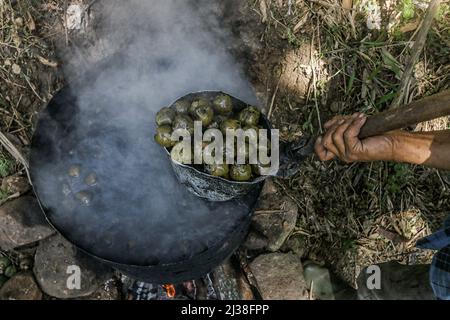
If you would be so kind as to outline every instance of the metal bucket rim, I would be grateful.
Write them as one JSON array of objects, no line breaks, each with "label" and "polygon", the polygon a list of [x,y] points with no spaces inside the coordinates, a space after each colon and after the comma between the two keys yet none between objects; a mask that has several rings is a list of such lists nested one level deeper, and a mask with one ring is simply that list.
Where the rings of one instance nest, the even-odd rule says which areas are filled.
[{"label": "metal bucket rim", "polygon": [[[270,175],[261,175],[251,181],[237,181],[226,179],[222,177],[218,177],[199,170],[193,166],[184,164],[174,161],[170,155],[170,153],[166,147],[164,147],[164,151],[165,150],[172,163],[176,165],[187,169],[192,170],[202,175],[205,175],[214,179],[228,183],[236,185],[251,185],[259,183],[267,179]],[[200,91],[190,92],[184,95],[179,97],[170,104],[171,107],[174,103],[183,98],[191,95],[212,94],[224,94],[229,96],[236,100],[237,100],[247,105],[251,105],[240,99],[226,92],[218,90],[206,90]],[[270,123],[266,116],[261,113],[264,119],[267,123],[270,130]]]}]

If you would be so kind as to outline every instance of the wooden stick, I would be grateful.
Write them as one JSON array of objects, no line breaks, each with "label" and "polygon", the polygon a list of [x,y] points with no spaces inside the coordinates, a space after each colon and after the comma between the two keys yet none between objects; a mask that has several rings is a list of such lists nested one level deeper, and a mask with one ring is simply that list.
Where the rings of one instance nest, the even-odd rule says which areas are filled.
[{"label": "wooden stick", "polygon": [[405,102],[405,94],[409,85],[411,81],[412,72],[423,50],[427,37],[430,28],[434,18],[436,16],[441,0],[432,0],[429,5],[426,13],[421,25],[413,46],[411,49],[411,55],[408,63],[402,76],[401,82],[396,95],[390,107],[392,109],[397,108]]},{"label": "wooden stick", "polygon": [[278,92],[281,79],[281,76],[279,80],[278,80],[276,88],[272,97],[270,106],[268,111],[267,118],[268,119],[270,120],[272,116],[273,110],[274,105],[276,97]]},{"label": "wooden stick", "polygon": [[439,93],[411,103],[402,107],[388,110],[388,111],[369,117],[359,136],[361,139],[385,133],[389,131],[400,129],[425,121],[427,121],[444,116],[450,115],[450,88]]}]

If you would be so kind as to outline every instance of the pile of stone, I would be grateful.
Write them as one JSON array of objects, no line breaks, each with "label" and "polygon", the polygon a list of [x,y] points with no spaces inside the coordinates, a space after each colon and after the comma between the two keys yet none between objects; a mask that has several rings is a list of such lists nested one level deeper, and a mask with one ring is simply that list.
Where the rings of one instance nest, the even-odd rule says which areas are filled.
[{"label": "pile of stone", "polygon": [[[9,200],[0,207],[0,299],[117,299],[126,298],[120,288],[124,286],[120,281],[122,277],[96,260],[79,251],[71,244],[58,235],[46,220],[35,197],[30,194],[28,184],[20,177],[2,179],[10,185],[3,187],[25,195]],[[258,207],[255,211],[250,232],[245,242],[234,256],[210,274],[218,299],[311,299],[301,260],[301,252],[289,249],[286,243],[295,227],[299,209],[290,198],[281,196],[272,182],[268,181],[261,195]],[[76,277],[77,267],[81,271],[78,288]]]},{"label": "pile of stone", "polygon": [[296,225],[298,214],[298,208],[295,202],[287,196],[282,196],[273,182],[269,179],[265,184],[257,208],[254,213],[250,231],[240,250],[240,258],[243,263],[243,269],[256,295],[263,299],[283,299],[300,300],[309,299],[308,287],[304,278],[300,252],[296,250],[286,249],[286,244]]},{"label": "pile of stone", "polygon": [[[113,274],[111,270],[82,253],[56,233],[46,220],[35,197],[28,194],[3,203],[0,210],[0,299],[36,300],[56,298],[63,299],[79,298],[96,299],[119,299],[119,292],[117,286],[112,285]],[[7,188],[11,194],[11,188],[15,188],[14,193],[26,193],[29,188],[28,184],[24,184],[22,178],[4,178],[2,189]],[[81,285],[79,289],[69,283],[71,266],[78,266],[81,270]],[[16,182],[9,187],[4,183]]]}]

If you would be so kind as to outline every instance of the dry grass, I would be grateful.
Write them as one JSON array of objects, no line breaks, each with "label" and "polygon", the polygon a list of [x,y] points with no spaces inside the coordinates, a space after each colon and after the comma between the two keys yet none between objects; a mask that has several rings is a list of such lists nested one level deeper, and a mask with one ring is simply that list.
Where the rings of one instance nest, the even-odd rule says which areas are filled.
[{"label": "dry grass", "polygon": [[43,7],[42,1],[35,1],[29,0],[21,1],[1,0],[0,5],[0,75],[1,82],[0,89],[0,107],[2,132],[12,134],[19,138],[23,144],[29,144],[32,125],[37,110],[47,102],[55,90],[55,66],[54,55],[51,45],[41,37],[46,28],[40,23],[46,13]]},{"label": "dry grass", "polygon": [[[400,164],[379,163],[346,165],[336,162],[324,164],[316,161],[308,161],[300,173],[288,181],[278,181],[284,192],[297,202],[302,213],[292,237],[300,237],[307,246],[306,256],[323,262],[330,266],[352,285],[361,268],[372,263],[393,260],[398,260],[404,263],[424,263],[430,261],[431,253],[414,249],[415,241],[438,227],[450,210],[450,185],[437,170]],[[410,55],[409,51],[424,10],[419,8],[407,8],[404,1],[382,2],[379,30],[369,30],[367,24],[368,13],[365,7],[370,1],[354,1],[353,11],[345,10],[335,1],[294,1],[289,15],[288,1],[261,0],[254,2],[254,9],[259,12],[266,26],[265,33],[262,37],[267,43],[285,41],[284,51],[292,53],[314,49],[309,62],[311,73],[304,73],[308,83],[303,102],[293,104],[286,100],[286,96],[278,96],[274,103],[273,120],[282,130],[283,137],[287,139],[298,130],[320,131],[320,123],[338,113],[349,114],[358,111],[373,114],[388,108],[394,97]],[[445,2],[431,28],[424,51],[414,71],[414,79],[409,87],[407,96],[409,101],[448,88],[450,83],[450,10]],[[449,118],[443,118],[418,125],[417,130],[432,130],[448,128]],[[297,75],[303,66],[297,65]],[[280,67],[281,71],[295,67]]]},{"label": "dry grass", "polygon": [[[422,9],[414,9],[412,17],[402,1],[384,1],[391,6],[382,8],[380,30],[367,30],[367,13],[361,4],[369,1],[354,1],[353,11],[343,9],[338,2],[329,0],[249,0],[252,11],[260,16],[263,29],[259,39],[269,52],[258,61],[267,65],[274,54],[281,58],[268,68],[260,68],[267,78],[263,85],[267,88],[268,109],[272,112],[274,124],[282,130],[282,138],[293,139],[302,131],[318,132],[324,120],[338,113],[348,114],[357,111],[375,113],[387,108],[392,100],[404,67],[408,61],[409,49],[423,13]],[[301,216],[292,237],[301,237],[307,245],[306,256],[325,262],[352,284],[360,267],[371,263],[395,259],[408,263],[429,262],[430,252],[417,252],[413,247],[415,240],[438,227],[446,213],[450,212],[450,179],[437,171],[417,166],[398,165],[383,163],[345,165],[335,162],[325,164],[314,161],[306,162],[303,171],[288,181],[277,181],[282,189],[299,205]],[[16,144],[29,145],[36,113],[45,104],[60,85],[57,72],[57,61],[51,41],[58,34],[66,43],[70,43],[70,34],[61,27],[64,17],[64,1],[44,0],[0,1],[0,127]],[[424,53],[414,71],[415,78],[408,91],[408,99],[414,99],[448,88],[450,81],[450,12],[447,1],[431,30]],[[421,125],[417,129],[426,130],[448,127],[448,118]],[[8,175],[21,170],[20,166],[8,163]]]},{"label": "dry grass", "polygon": [[[0,0],[0,129],[2,136],[0,147],[0,179],[6,175],[26,173],[26,157],[38,111],[45,106],[56,90],[60,87],[60,83],[54,49],[47,37],[52,29],[49,23],[54,12],[48,9],[53,1],[26,0],[22,1]],[[6,198],[8,194],[3,193],[0,198]],[[11,150],[17,151],[10,154]]]}]

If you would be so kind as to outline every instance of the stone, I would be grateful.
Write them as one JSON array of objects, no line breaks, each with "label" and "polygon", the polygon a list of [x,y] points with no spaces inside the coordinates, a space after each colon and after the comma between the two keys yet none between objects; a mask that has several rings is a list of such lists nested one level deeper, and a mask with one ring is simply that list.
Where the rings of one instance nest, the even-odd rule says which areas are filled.
[{"label": "stone", "polygon": [[272,252],[278,251],[295,228],[298,215],[298,207],[290,198],[286,197],[281,198],[275,195],[264,197],[260,202],[258,208],[255,212],[252,221],[251,226],[267,238],[267,242],[266,249]]},{"label": "stone", "polygon": [[31,272],[22,272],[15,275],[11,278],[1,287],[0,292],[0,300],[42,300],[42,293],[35,280]]},{"label": "stone", "polygon": [[2,180],[1,189],[9,194],[24,194],[30,190],[30,185],[27,178],[20,176],[11,176],[7,177]]},{"label": "stone", "polygon": [[[385,263],[377,264],[378,269],[368,272],[366,267],[360,273],[357,279],[357,283],[358,289],[357,294],[359,300],[436,300],[431,287],[429,279],[429,271],[430,265],[403,265],[395,261],[391,261]],[[368,282],[376,286],[376,272],[379,272],[379,281],[380,287],[368,288]]]},{"label": "stone", "polygon": [[303,274],[305,278],[306,284],[310,290],[310,294],[314,299],[325,300],[357,300],[357,294],[356,290],[327,268],[312,261],[308,260],[303,262]]},{"label": "stone", "polygon": [[245,249],[250,250],[262,250],[267,247],[268,243],[268,239],[264,236],[254,231],[250,231],[246,238],[244,243],[242,245]]},{"label": "stone", "polygon": [[18,65],[14,63],[12,66],[12,72],[17,75],[19,75],[21,72],[21,67]]},{"label": "stone", "polygon": [[0,288],[2,287],[4,283],[5,283],[9,280],[5,275],[1,274],[0,275]]},{"label": "stone", "polygon": [[300,259],[296,256],[290,253],[285,254],[281,253],[271,253],[259,256],[252,261],[250,265],[250,269],[256,280],[261,297],[266,300],[308,300],[308,293],[306,283],[303,276],[303,268]]},{"label": "stone", "polygon": [[[19,152],[22,152],[23,143],[22,142],[18,137],[10,133],[5,133],[6,138],[17,148]],[[21,104],[25,99],[29,100],[29,98],[24,96],[21,101]]]},{"label": "stone", "polygon": [[72,4],[67,7],[66,16],[66,26],[68,30],[81,30],[83,25],[83,21],[84,9],[81,5],[76,4]]},{"label": "stone", "polygon": [[240,273],[237,280],[240,293],[241,300],[255,300],[255,297],[251,286],[245,276],[241,271]]},{"label": "stone", "polygon": [[[85,297],[94,294],[106,281],[112,277],[111,269],[101,263],[78,250],[61,236],[57,235],[40,242],[36,252],[34,266],[34,273],[38,283],[44,292],[49,295],[58,298],[65,299]],[[76,288],[76,283],[71,276],[75,277],[77,271],[73,267],[78,267],[80,272],[80,288]]]},{"label": "stone", "polygon": [[333,101],[332,103],[331,101],[330,107],[329,107],[332,112],[337,114],[338,113],[339,113],[342,107],[342,102],[337,101]]},{"label": "stone", "polygon": [[4,250],[9,250],[36,242],[49,237],[54,234],[54,230],[52,228],[47,222],[40,208],[36,198],[29,196],[24,196],[6,203],[0,207],[0,247]]},{"label": "stone", "polygon": [[300,235],[290,236],[289,238],[283,245],[280,249],[283,252],[291,252],[302,258],[306,255],[307,249],[308,248],[306,236]]},{"label": "stone", "polygon": [[275,184],[271,178],[268,178],[264,183],[263,188],[262,188],[260,197],[264,197],[268,195],[271,195],[277,193],[278,190]]},{"label": "stone", "polygon": [[303,263],[304,269],[304,277],[308,287],[312,293],[313,297],[317,297],[321,300],[335,300],[335,297],[330,273],[328,269],[322,266],[316,264],[309,261]]},{"label": "stone", "polygon": [[11,260],[6,256],[4,254],[0,253],[0,275],[3,275],[8,267],[12,264]]}]

